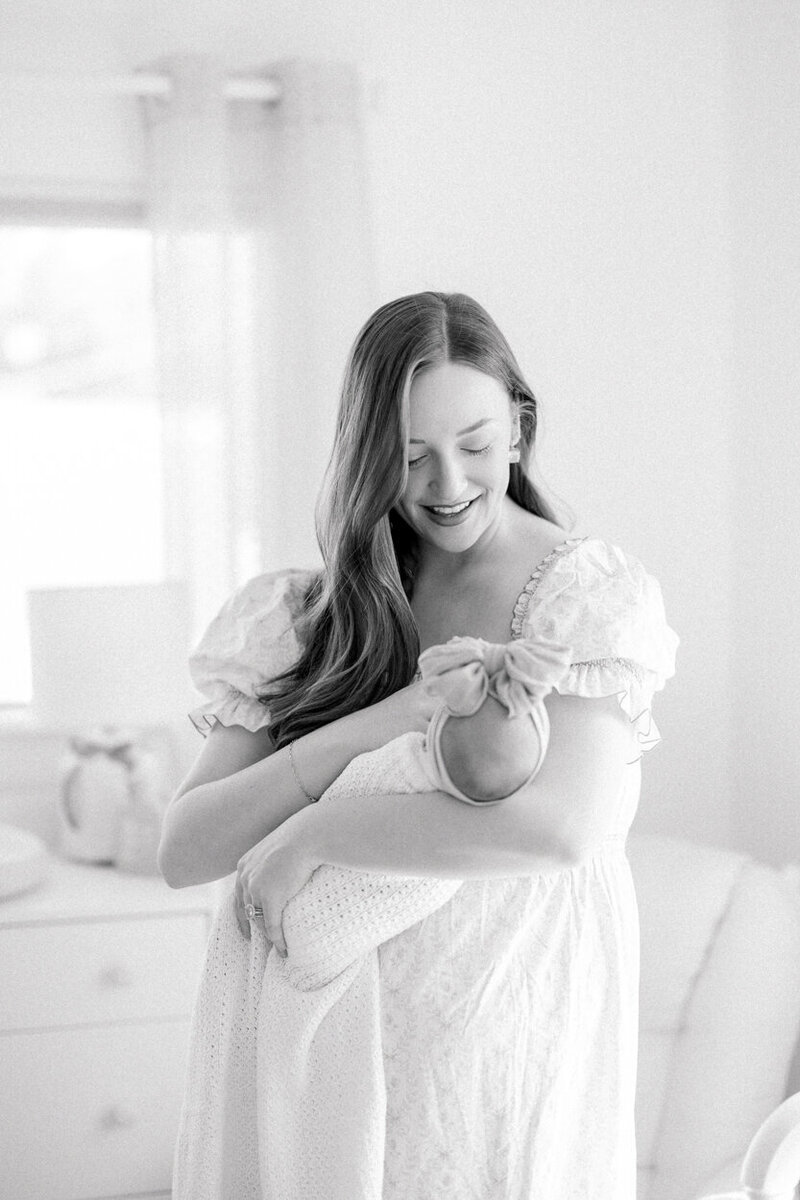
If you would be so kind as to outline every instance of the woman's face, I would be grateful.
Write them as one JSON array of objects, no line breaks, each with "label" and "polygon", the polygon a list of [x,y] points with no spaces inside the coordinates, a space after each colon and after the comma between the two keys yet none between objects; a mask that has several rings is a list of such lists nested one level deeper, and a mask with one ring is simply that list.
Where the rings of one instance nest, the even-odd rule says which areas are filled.
[{"label": "woman's face", "polygon": [[468,549],[499,524],[509,480],[509,446],[519,436],[507,391],[499,381],[463,363],[445,362],[417,373],[410,388],[410,435],[407,450],[409,473],[407,485],[397,509],[422,540],[454,554]]}]

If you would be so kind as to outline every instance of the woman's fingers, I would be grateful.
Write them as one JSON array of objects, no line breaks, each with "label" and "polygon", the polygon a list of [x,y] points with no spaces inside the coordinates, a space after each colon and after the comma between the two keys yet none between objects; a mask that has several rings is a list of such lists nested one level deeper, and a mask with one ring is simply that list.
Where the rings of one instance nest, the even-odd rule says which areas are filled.
[{"label": "woman's fingers", "polygon": [[[263,920],[268,938],[275,946],[279,954],[285,957],[287,953],[281,925],[282,910],[275,915],[271,914],[269,906],[271,900],[267,897],[260,898],[252,891],[248,893],[249,899],[245,896],[245,887],[240,874],[235,885],[235,907],[237,923],[244,937],[249,941],[252,935],[251,922]],[[246,909],[248,902],[258,910],[252,918],[248,916]]]},{"label": "woman's fingers", "polygon": [[286,957],[287,952],[282,927],[282,915],[285,902],[283,898],[278,896],[274,888],[270,891],[266,886],[260,888],[254,880],[252,886],[251,895],[252,903],[262,912],[254,919],[263,921],[267,936],[281,956]]},{"label": "woman's fingers", "polygon": [[302,814],[298,814],[268,835],[240,859],[237,868],[237,895],[243,907],[245,919],[247,906],[251,905],[261,912],[249,920],[263,921],[265,933],[280,955],[285,958],[288,953],[283,931],[283,914],[286,906],[308,881],[320,862],[290,838],[287,827]]},{"label": "woman's fingers", "polygon": [[266,925],[266,932],[268,937],[275,947],[277,951],[282,957],[286,957],[287,952],[280,922],[277,924],[272,924]]},{"label": "woman's fingers", "polygon": [[235,913],[238,926],[243,936],[250,941],[251,934],[250,925],[244,909],[245,903],[241,878],[238,876],[234,887],[235,903]]}]

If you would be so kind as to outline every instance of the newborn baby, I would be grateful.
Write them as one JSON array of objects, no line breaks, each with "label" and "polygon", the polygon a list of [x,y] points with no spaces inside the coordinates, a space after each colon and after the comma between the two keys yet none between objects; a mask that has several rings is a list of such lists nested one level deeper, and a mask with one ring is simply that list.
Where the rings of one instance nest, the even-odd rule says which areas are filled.
[{"label": "newborn baby", "polygon": [[425,767],[434,787],[469,803],[496,803],[518,793],[536,776],[545,757],[549,735],[549,722],[543,701],[569,666],[569,648],[553,643],[520,638],[503,645],[469,637],[453,637],[447,643],[429,648],[419,657],[419,671],[430,692],[442,700],[428,726],[422,750]]},{"label": "newborn baby", "polygon": [[[495,804],[518,794],[539,772],[548,747],[549,723],[543,701],[569,668],[569,648],[553,643],[520,638],[503,645],[469,637],[455,637],[420,654],[419,671],[432,694],[441,699],[424,734],[412,731],[352,760],[318,801],[330,805],[346,795],[373,795],[378,805],[382,794],[443,791],[469,804]],[[317,868],[306,885],[287,903],[282,916],[287,957],[281,961],[288,982],[301,989],[321,986],[359,956],[409,926],[449,899],[460,886],[459,880],[407,877],[354,871],[325,864]]]}]

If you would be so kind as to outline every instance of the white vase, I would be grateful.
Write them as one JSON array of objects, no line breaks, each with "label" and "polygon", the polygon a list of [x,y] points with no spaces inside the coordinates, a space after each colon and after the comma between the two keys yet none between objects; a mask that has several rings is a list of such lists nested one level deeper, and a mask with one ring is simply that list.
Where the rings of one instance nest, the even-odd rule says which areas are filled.
[{"label": "white vase", "polygon": [[60,834],[60,847],[65,856],[77,861],[99,863],[114,863],[118,854],[122,817],[128,804],[129,792],[129,768],[123,763],[102,753],[80,756],[72,753],[66,761],[58,807]]}]

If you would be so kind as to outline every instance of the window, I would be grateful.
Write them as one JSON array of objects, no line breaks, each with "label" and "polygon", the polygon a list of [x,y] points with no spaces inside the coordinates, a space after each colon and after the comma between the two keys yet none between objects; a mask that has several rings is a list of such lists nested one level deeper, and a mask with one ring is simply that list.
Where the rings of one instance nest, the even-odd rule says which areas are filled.
[{"label": "window", "polygon": [[0,527],[0,705],[25,705],[32,694],[25,593],[28,588],[155,581],[164,578],[164,548],[160,412],[156,392],[151,234],[141,229],[0,227]]}]

